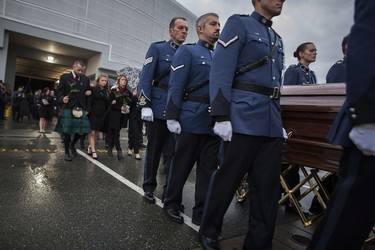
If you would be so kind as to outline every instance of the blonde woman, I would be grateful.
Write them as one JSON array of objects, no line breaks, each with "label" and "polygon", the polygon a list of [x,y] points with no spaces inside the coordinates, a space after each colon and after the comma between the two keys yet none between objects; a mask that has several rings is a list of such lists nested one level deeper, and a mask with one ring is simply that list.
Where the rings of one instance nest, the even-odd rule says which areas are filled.
[{"label": "blonde woman", "polygon": [[96,85],[93,89],[91,99],[89,102],[89,115],[88,115],[90,123],[91,131],[89,135],[89,145],[87,149],[87,154],[91,155],[94,160],[98,158],[96,151],[96,140],[100,132],[106,132],[107,130],[105,120],[106,113],[109,106],[109,95],[108,80],[108,76],[104,74],[100,74],[96,81]]}]

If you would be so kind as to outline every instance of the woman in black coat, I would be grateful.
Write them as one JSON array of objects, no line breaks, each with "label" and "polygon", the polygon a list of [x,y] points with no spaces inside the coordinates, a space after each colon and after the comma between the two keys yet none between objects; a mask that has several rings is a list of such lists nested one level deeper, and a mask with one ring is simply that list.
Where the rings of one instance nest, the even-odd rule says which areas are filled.
[{"label": "woman in black coat", "polygon": [[107,154],[112,157],[113,155],[112,151],[113,147],[116,147],[117,153],[117,157],[119,160],[124,158],[120,144],[120,131],[126,122],[126,114],[128,114],[130,110],[130,105],[132,97],[131,93],[127,88],[128,78],[124,75],[120,75],[117,80],[116,85],[113,87],[109,96],[109,101],[111,105],[108,118],[108,143],[109,145]]},{"label": "woman in black coat", "polygon": [[108,75],[104,74],[100,74],[96,81],[96,85],[93,89],[92,94],[88,103],[88,112],[89,112],[88,116],[90,123],[91,131],[89,135],[89,145],[87,149],[87,154],[92,155],[92,158],[97,159],[98,157],[96,151],[96,140],[100,132],[106,132],[107,128],[106,127],[105,117],[107,113],[107,110],[109,106],[109,96],[108,79]]},{"label": "woman in black coat", "polygon": [[46,132],[45,129],[47,121],[49,121],[51,116],[52,116],[51,109],[51,108],[53,104],[53,98],[50,94],[50,90],[47,86],[46,88],[44,88],[40,98],[39,98],[37,103],[39,116],[39,123],[40,133],[44,133]]}]

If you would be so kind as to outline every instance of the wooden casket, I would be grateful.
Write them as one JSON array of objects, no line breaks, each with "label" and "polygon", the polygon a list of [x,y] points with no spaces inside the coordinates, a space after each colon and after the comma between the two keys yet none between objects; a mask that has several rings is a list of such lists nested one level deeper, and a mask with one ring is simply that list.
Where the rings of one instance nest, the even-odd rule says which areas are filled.
[{"label": "wooden casket", "polygon": [[337,84],[321,84],[288,86],[283,86],[281,100],[283,126],[290,135],[283,152],[283,161],[287,162],[319,169],[331,172],[337,172],[340,158],[342,153],[341,147],[329,144],[326,138],[328,132],[333,122],[345,99],[345,83]]}]

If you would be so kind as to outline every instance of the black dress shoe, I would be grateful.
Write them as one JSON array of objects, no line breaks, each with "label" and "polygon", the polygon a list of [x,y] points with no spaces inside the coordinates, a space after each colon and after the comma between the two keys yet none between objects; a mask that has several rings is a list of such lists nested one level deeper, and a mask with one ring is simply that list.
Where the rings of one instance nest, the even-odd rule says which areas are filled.
[{"label": "black dress shoe", "polygon": [[73,156],[77,156],[78,154],[76,150],[74,145],[70,145],[70,149]]},{"label": "black dress shoe", "polygon": [[184,213],[184,210],[185,208],[183,204],[181,204],[179,208],[179,211],[182,213]]},{"label": "black dress shoe", "polygon": [[164,209],[164,212],[168,219],[174,222],[179,224],[183,224],[184,220],[180,213],[181,212],[177,209]]},{"label": "black dress shoe", "polygon": [[288,205],[285,205],[285,212],[288,212],[289,213],[298,215],[298,213],[294,206],[290,204],[286,204]]},{"label": "black dress shoe", "polygon": [[194,225],[199,226],[201,225],[201,218],[195,218],[193,217],[191,221]]},{"label": "black dress shoe", "polygon": [[220,248],[218,240],[211,239],[203,235],[202,234],[200,238],[202,245],[202,249],[205,250],[220,250]]},{"label": "black dress shoe", "polygon": [[70,155],[71,154],[65,154],[64,159],[66,161],[72,161],[72,159]]},{"label": "black dress shoe", "polygon": [[144,196],[143,196],[145,201],[151,204],[155,204],[156,201],[155,200],[154,193],[152,192],[145,192]]}]

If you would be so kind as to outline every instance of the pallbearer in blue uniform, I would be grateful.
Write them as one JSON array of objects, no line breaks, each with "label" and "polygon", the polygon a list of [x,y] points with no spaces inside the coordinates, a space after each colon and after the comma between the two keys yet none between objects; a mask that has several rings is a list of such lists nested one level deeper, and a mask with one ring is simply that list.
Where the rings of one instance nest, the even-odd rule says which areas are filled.
[{"label": "pallbearer in blue uniform", "polygon": [[344,58],[336,62],[329,70],[326,77],[326,83],[341,83],[346,82],[346,71],[347,73],[346,66],[346,53],[348,45],[348,35],[343,38],[341,46],[342,47],[342,51],[344,55]]},{"label": "pallbearer in blue uniform", "polygon": [[148,141],[145,158],[144,173],[143,189],[145,193],[144,200],[150,203],[155,203],[154,191],[157,185],[156,178],[162,149],[167,155],[167,164],[166,168],[169,169],[170,162],[174,152],[175,141],[172,133],[167,128],[165,117],[165,110],[167,95],[167,91],[170,75],[170,68],[173,56],[178,48],[186,39],[188,32],[188,26],[185,18],[181,17],[176,17],[171,20],[169,28],[169,32],[171,39],[168,41],[156,42],[151,44],[146,55],[146,59],[141,73],[139,85],[139,105],[141,109],[141,118],[148,122]]},{"label": "pallbearer in blue uniform", "polygon": [[202,241],[203,249],[219,249],[218,238],[226,211],[232,200],[236,189],[247,171],[249,175],[249,198],[250,202],[249,227],[244,244],[244,249],[271,249],[278,207],[279,191],[279,179],[282,151],[283,135],[279,94],[284,54],[282,40],[271,27],[272,23],[271,18],[280,14],[285,0],[252,0],[255,10],[251,15],[234,15],[229,18],[224,27],[214,54],[210,75],[210,89],[211,114],[215,120],[214,131],[226,142],[224,159],[218,170],[212,174],[200,229],[200,237]]},{"label": "pallbearer in blue uniform", "polygon": [[198,43],[192,44],[182,45],[176,53],[172,63],[172,71],[169,86],[166,111],[167,125],[169,130],[173,133],[179,134],[176,141],[176,150],[173,158],[169,175],[167,190],[164,202],[164,210],[167,217],[173,221],[179,223],[183,223],[183,218],[180,214],[180,210],[182,203],[182,195],[184,185],[195,163],[197,164],[196,173],[195,196],[195,205],[193,209],[192,222],[197,225],[200,225],[205,200],[209,182],[211,175],[218,165],[217,159],[220,141],[220,137],[214,134],[212,128],[213,126],[212,119],[209,114],[209,75],[212,57],[211,53],[218,38],[220,33],[220,26],[218,14],[213,13],[207,13],[198,18],[196,24],[196,28],[199,39]]},{"label": "pallbearer in blue uniform", "polygon": [[354,24],[350,32],[347,55],[347,66],[346,99],[330,131],[328,138],[331,143],[343,146],[343,152],[339,168],[339,181],[334,192],[329,201],[325,216],[321,221],[313,235],[309,249],[323,250],[338,249],[362,249],[363,244],[375,222],[375,197],[374,193],[375,187],[375,95],[375,73],[373,65],[364,58],[375,58],[375,17],[374,13],[375,7],[375,1],[361,0],[355,0]]},{"label": "pallbearer in blue uniform", "polygon": [[296,50],[293,54],[294,57],[298,59],[298,64],[293,64],[289,66],[285,73],[284,78],[284,85],[294,85],[309,84],[313,84],[317,83],[317,80],[315,74],[309,67],[310,64],[316,61],[317,50],[313,42],[306,42],[299,45]]},{"label": "pallbearer in blue uniform", "polygon": [[[316,84],[317,80],[314,72],[309,68],[310,64],[316,61],[317,51],[316,46],[311,42],[306,42],[299,45],[296,50],[293,54],[294,57],[298,59],[298,64],[291,64],[285,72],[283,84],[286,85],[295,85],[312,84]],[[299,167],[293,167],[285,177],[290,188],[294,187],[300,182],[299,171]],[[285,211],[296,213],[296,211],[289,202],[285,207]],[[286,170],[289,166],[289,163],[285,163],[281,167],[282,171]],[[300,189],[296,193],[295,191],[296,196],[300,196]]]}]

